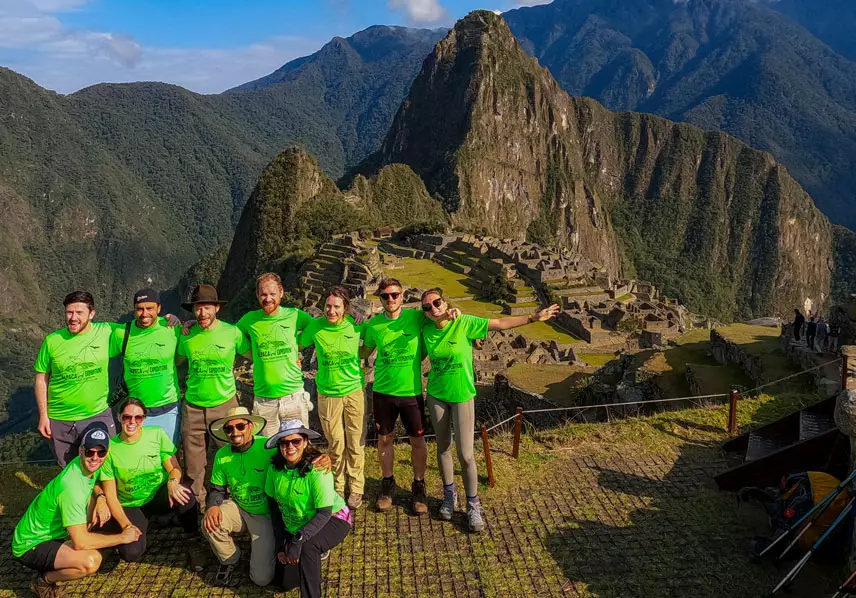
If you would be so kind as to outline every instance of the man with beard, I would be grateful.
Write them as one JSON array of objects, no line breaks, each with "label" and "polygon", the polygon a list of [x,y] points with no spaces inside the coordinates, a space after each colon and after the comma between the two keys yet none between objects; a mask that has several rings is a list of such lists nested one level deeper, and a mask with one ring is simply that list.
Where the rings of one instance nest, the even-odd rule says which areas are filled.
[{"label": "man with beard", "polygon": [[[230,444],[217,450],[211,476],[211,486],[202,527],[211,547],[221,564],[215,580],[218,585],[230,586],[234,568],[242,556],[231,535],[247,530],[250,536],[250,578],[256,585],[265,586],[274,578],[276,550],[274,533],[264,490],[266,471],[277,448],[265,449],[266,438],[254,436],[254,432],[265,428],[266,423],[263,417],[252,415],[242,406],[230,410],[226,416],[213,422],[210,427],[211,436]],[[330,469],[330,458],[324,454],[313,460],[313,467],[321,469]]]},{"label": "man with beard", "polygon": [[146,408],[146,426],[159,426],[176,446],[180,441],[178,401],[179,397],[178,380],[175,363],[180,327],[168,327],[166,319],[159,317],[161,306],[159,293],[152,288],[138,290],[133,299],[135,319],[124,326],[113,329],[111,352],[123,355],[124,380],[129,396],[140,400]]},{"label": "man with beard", "polygon": [[271,436],[279,431],[280,422],[299,418],[307,426],[311,403],[303,385],[303,375],[299,361],[297,335],[314,319],[309,314],[299,309],[281,306],[283,287],[279,275],[270,272],[258,276],[256,283],[256,291],[261,309],[249,312],[238,321],[237,326],[249,339],[252,347],[254,404],[253,413],[265,419],[267,423],[264,429],[257,430],[262,436]]},{"label": "man with beard", "polygon": [[110,516],[103,501],[94,500],[96,506],[91,506],[93,493],[100,469],[107,455],[109,447],[109,432],[104,422],[94,421],[83,431],[77,457],[72,460],[36,497],[16,526],[12,538],[12,554],[22,564],[36,571],[36,577],[31,585],[31,591],[41,598],[60,598],[68,595],[55,585],[59,582],[74,580],[97,573],[102,560],[99,550],[136,541],[141,532],[131,524],[118,533],[107,535],[90,532],[88,525],[88,510],[92,510],[91,524],[103,524]]},{"label": "man with beard", "polygon": [[[182,304],[183,309],[194,312],[195,320],[187,335],[180,336],[177,354],[188,361],[187,387],[184,406],[182,432],[187,476],[191,479],[193,491],[201,505],[205,499],[204,477],[207,464],[208,430],[210,423],[227,415],[229,410],[237,407],[235,376],[233,370],[236,355],[250,352],[249,342],[236,326],[218,319],[218,312],[225,302],[218,299],[216,288],[210,285],[202,284],[193,289],[190,302]],[[217,439],[218,446],[223,446],[224,442]]]}]

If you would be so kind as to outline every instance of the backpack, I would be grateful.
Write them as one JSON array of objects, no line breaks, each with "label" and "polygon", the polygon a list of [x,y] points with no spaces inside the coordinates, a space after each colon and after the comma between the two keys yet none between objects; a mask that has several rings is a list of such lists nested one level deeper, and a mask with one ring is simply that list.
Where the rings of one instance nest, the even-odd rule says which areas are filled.
[{"label": "backpack", "polygon": [[[769,516],[773,539],[788,531],[792,525],[840,485],[840,480],[831,475],[821,472],[809,471],[793,474],[783,477],[779,487],[763,489],[756,487],[742,488],[738,494],[738,500],[743,501],[755,499],[761,502]],[[849,489],[844,489],[814,521],[814,523],[801,538],[797,546],[802,551],[808,550],[831,525],[850,500],[851,494]],[[764,548],[765,542],[756,542],[755,548],[759,551]]]}]

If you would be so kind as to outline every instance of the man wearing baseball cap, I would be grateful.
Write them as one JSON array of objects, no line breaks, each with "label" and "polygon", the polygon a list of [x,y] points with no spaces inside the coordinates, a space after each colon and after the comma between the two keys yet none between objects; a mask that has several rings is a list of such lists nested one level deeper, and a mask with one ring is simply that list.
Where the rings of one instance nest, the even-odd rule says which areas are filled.
[{"label": "man wearing baseball cap", "polygon": [[[93,490],[98,479],[98,472],[108,452],[110,433],[104,422],[97,421],[90,424],[81,434],[78,455],[36,496],[15,528],[12,540],[12,554],[21,563],[37,572],[30,589],[38,596],[57,598],[67,595],[56,586],[57,582],[68,581],[95,574],[99,569],[102,559],[99,550],[136,541],[141,533],[135,526],[128,526],[119,533],[108,535],[93,533],[89,530],[90,525],[104,523],[110,516],[102,501],[93,498]],[[87,513],[92,508],[92,520],[87,522]],[[95,506],[89,507],[94,500]]]},{"label": "man wearing baseball cap", "polygon": [[150,287],[135,292],[133,299],[135,319],[122,327],[114,328],[111,338],[111,352],[123,355],[123,378],[128,396],[138,399],[145,405],[147,414],[146,425],[161,427],[172,442],[177,445],[180,441],[178,400],[180,399],[175,359],[181,328],[159,316],[161,311],[161,300],[158,292]]},{"label": "man wearing baseball cap", "polygon": [[[183,308],[194,313],[195,321],[188,333],[179,337],[177,355],[188,362],[187,387],[183,412],[182,434],[187,475],[192,481],[191,487],[201,505],[205,500],[204,476],[207,463],[208,439],[208,426],[216,420],[225,417],[231,409],[238,407],[235,378],[233,371],[236,354],[249,354],[251,348],[248,339],[236,326],[218,319],[219,310],[226,302],[219,299],[215,286],[204,284],[193,289],[190,301],[182,304]],[[225,442],[218,438],[217,445],[222,447]]]}]

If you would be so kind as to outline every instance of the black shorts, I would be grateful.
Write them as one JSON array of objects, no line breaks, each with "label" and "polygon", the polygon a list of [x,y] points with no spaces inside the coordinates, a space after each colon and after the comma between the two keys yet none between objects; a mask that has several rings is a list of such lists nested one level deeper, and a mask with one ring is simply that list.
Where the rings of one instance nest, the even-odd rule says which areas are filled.
[{"label": "black shorts", "polygon": [[425,403],[422,395],[416,396],[399,397],[373,391],[372,407],[377,429],[380,435],[387,435],[393,433],[397,418],[400,416],[407,435],[411,437],[420,437],[424,436],[425,420]]},{"label": "black shorts", "polygon": [[29,550],[16,559],[21,563],[27,567],[36,571],[43,575],[48,572],[55,570],[55,562],[57,554],[63,542],[56,540],[48,540]]}]

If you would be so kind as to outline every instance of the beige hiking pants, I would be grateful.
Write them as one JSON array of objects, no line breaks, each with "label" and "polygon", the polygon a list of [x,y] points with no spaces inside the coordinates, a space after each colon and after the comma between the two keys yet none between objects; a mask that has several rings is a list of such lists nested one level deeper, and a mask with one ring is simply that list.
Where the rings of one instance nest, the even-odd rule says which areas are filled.
[{"label": "beige hiking pants", "polygon": [[328,442],[328,452],[332,462],[332,467],[335,477],[335,487],[337,492],[344,495],[346,480],[351,492],[364,494],[364,456],[366,403],[363,388],[342,397],[330,397],[318,394],[318,412],[324,435]]},{"label": "beige hiking pants", "polygon": [[270,398],[254,397],[253,413],[266,419],[266,425],[263,430],[256,432],[262,436],[269,437],[279,432],[281,422],[294,419],[300,420],[304,426],[309,426],[309,411],[313,408],[307,392],[300,390],[294,393],[278,398]]},{"label": "beige hiking pants", "polygon": [[259,586],[267,586],[273,579],[275,571],[276,550],[274,533],[270,517],[265,515],[254,515],[243,510],[231,499],[224,501],[220,507],[222,518],[220,527],[210,534],[203,529],[203,533],[208,540],[213,551],[221,564],[228,565],[237,564],[240,555],[231,535],[247,531],[251,540],[250,568],[249,575],[252,582]]}]

